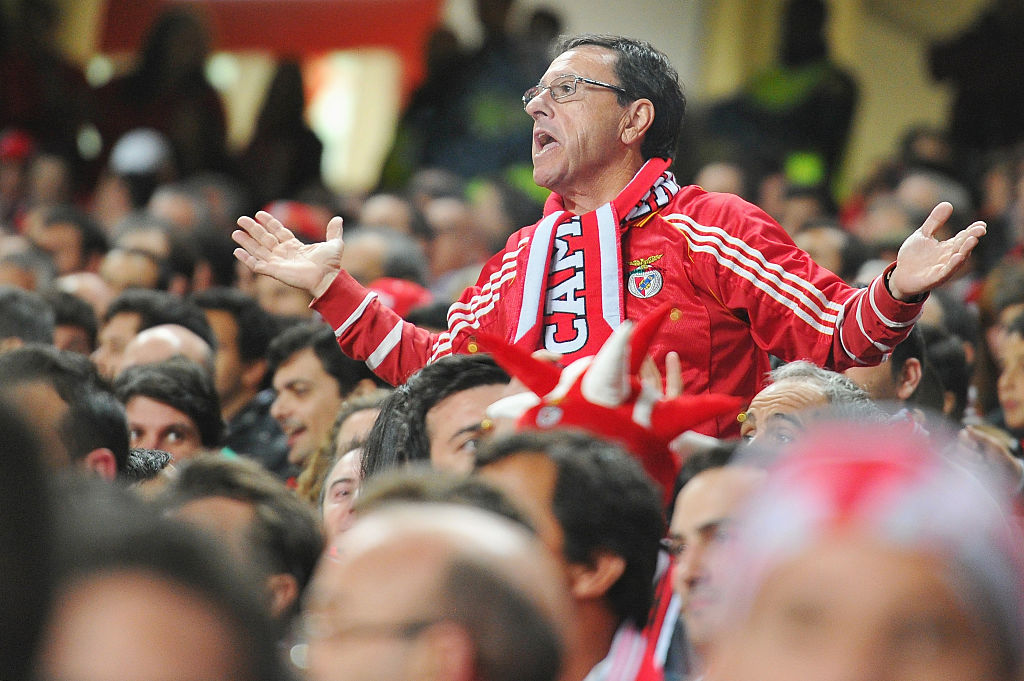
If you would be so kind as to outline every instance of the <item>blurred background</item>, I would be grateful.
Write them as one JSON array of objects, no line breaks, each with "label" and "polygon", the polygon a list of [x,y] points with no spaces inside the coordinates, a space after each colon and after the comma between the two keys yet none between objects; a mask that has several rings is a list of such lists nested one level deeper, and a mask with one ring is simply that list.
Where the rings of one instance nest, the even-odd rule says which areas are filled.
[{"label": "blurred background", "polygon": [[[323,144],[322,177],[328,187],[339,192],[367,192],[378,185],[387,154],[394,144],[399,117],[428,73],[428,44],[436,60],[455,47],[471,52],[485,43],[487,12],[505,12],[508,34],[541,44],[547,30],[609,32],[646,38],[669,55],[680,72],[693,112],[735,95],[750,78],[776,61],[782,37],[784,0],[593,0],[547,4],[541,0],[490,3],[471,0],[144,0],[2,0],[5,27],[16,29],[27,6],[38,9],[40,26],[30,28],[82,72],[91,88],[99,89],[132,69],[162,8],[183,6],[203,19],[210,49],[202,55],[206,78],[223,103],[228,150],[238,153],[248,146],[279,62],[294,58],[301,71],[305,119]],[[982,0],[832,0],[825,29],[831,58],[855,80],[860,91],[849,128],[849,140],[833,185],[839,198],[914,126],[946,127],[951,110],[952,86],[935,78],[928,67],[928,47],[963,32],[991,4]],[[77,143],[84,155],[101,155],[111,141],[95,137],[104,126],[83,119]],[[544,59],[536,59],[535,80],[543,70]]]}]

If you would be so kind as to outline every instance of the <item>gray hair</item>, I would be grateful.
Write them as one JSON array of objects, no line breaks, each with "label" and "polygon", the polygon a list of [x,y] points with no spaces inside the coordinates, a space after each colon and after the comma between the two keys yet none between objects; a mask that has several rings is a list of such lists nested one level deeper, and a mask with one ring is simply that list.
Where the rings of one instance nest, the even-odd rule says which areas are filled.
[{"label": "gray hair", "polygon": [[867,392],[843,374],[822,368],[806,360],[797,360],[780,366],[769,372],[768,377],[771,385],[787,379],[813,385],[823,393],[835,415],[864,418],[871,420],[882,420],[884,413],[875,404]]}]

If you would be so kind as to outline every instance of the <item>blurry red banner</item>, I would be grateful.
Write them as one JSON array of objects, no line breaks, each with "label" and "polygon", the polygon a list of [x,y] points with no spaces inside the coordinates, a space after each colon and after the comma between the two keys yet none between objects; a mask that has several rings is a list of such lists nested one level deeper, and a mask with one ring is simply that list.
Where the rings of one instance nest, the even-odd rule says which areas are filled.
[{"label": "blurry red banner", "polygon": [[406,66],[403,78],[406,89],[422,78],[424,48],[428,36],[440,22],[440,0],[107,0],[100,47],[105,52],[134,52],[139,48],[148,28],[163,7],[177,5],[193,7],[207,19],[213,38],[213,49],[226,51],[265,50],[281,56],[309,56],[333,50],[367,47],[377,47],[395,50]]}]

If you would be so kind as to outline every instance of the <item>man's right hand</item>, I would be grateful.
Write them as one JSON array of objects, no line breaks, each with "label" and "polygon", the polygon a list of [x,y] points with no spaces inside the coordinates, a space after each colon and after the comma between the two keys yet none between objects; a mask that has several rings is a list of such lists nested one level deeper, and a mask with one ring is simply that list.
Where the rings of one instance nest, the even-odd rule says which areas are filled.
[{"label": "man's right hand", "polygon": [[308,291],[315,299],[323,294],[341,269],[341,258],[344,248],[342,236],[343,220],[339,217],[332,218],[327,226],[326,241],[313,244],[302,244],[282,223],[267,212],[260,211],[252,218],[245,216],[238,218],[237,223],[240,229],[232,231],[232,239],[241,247],[234,250],[234,255],[254,273],[271,276],[288,285]]}]

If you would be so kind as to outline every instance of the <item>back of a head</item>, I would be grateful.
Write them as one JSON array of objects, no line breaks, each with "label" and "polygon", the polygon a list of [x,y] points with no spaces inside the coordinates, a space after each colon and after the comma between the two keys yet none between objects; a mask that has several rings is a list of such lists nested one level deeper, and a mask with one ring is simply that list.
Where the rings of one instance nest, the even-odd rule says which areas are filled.
[{"label": "back of a head", "polygon": [[206,455],[189,460],[177,466],[175,476],[161,495],[162,505],[171,508],[179,508],[191,501],[215,497],[221,497],[247,503],[253,507],[254,517],[248,534],[257,555],[256,562],[266,574],[288,573],[294,576],[301,592],[307,584],[322,550],[322,540],[317,519],[313,511],[277,478],[258,463],[248,459]]},{"label": "back of a head", "polygon": [[422,593],[419,608],[436,609],[439,620],[456,624],[472,640],[474,677],[484,681],[552,681],[559,675],[569,608],[567,596],[558,568],[534,537],[513,522],[482,509],[442,503],[399,503],[383,506],[361,517],[340,542],[342,561],[373,553],[390,562],[400,561],[405,566],[416,554],[418,569],[433,572],[435,577],[422,581],[434,584],[434,593]]},{"label": "back of a head", "polygon": [[[68,621],[82,620],[81,614],[60,605],[100,583],[128,585],[140,579],[177,593],[217,623],[227,637],[223,647],[215,648],[224,659],[200,661],[204,668],[232,669],[231,680],[270,681],[284,679],[273,633],[254,575],[227,555],[222,545],[202,533],[181,523],[158,516],[125,493],[114,495],[115,488],[99,489],[94,486],[78,485],[60,492],[62,496],[71,494],[59,551],[59,584],[63,598],[51,612],[51,635],[43,651],[41,666],[45,675],[80,675],[82,669],[96,669],[96,652],[80,646],[64,646],[61,629]],[[195,624],[187,619],[189,610],[147,610],[147,621],[140,621],[130,637],[118,636],[116,631],[105,634],[124,641],[122,655],[131,647],[156,653],[163,660],[160,673],[176,673],[165,665],[181,663],[180,679],[190,674],[189,650],[180,649],[187,636],[168,636],[168,632],[155,633],[154,621],[180,620],[175,624],[186,631]],[[134,605],[110,601],[107,608],[88,619],[112,617],[114,621],[124,621],[112,613],[124,608],[137,613],[146,606],[140,602]],[[168,607],[158,590],[153,593],[153,603]],[[127,665],[139,665],[139,659],[154,660],[153,655],[140,655]],[[111,669],[122,661],[102,664]],[[214,636],[216,632],[206,631],[198,636]]]},{"label": "back of a head", "polygon": [[0,584],[0,665],[0,677],[7,679],[29,679],[35,651],[49,605],[53,578],[53,518],[46,488],[40,446],[31,430],[8,404],[0,402],[0,572],[4,577]]},{"label": "back of a head", "polygon": [[509,375],[486,354],[450,355],[424,367],[390,395],[385,402],[364,446],[363,463],[364,480],[385,470],[411,462],[430,461],[431,447],[426,425],[427,412],[444,399],[456,393],[485,385],[508,384]]},{"label": "back of a head", "polygon": [[661,495],[637,461],[618,446],[583,433],[568,431],[547,431],[518,433],[494,440],[477,453],[477,470],[518,454],[541,454],[552,462],[557,470],[552,508],[564,535],[564,555],[568,562],[590,564],[600,550],[625,558],[626,566],[622,575],[605,595],[611,609],[619,619],[641,627],[645,624],[653,598],[653,586],[660,540],[664,532],[665,521],[661,503]]},{"label": "back of a head", "polygon": [[24,343],[36,343],[51,344],[53,340],[55,318],[53,310],[39,294],[3,284],[0,288],[0,342],[14,337]]},{"label": "back of a head", "polygon": [[94,366],[88,357],[75,353],[60,350],[50,345],[31,344],[0,354],[0,386],[7,388],[24,383],[39,382],[52,386],[64,402],[70,403],[81,389],[87,387],[100,386],[102,382]]}]

